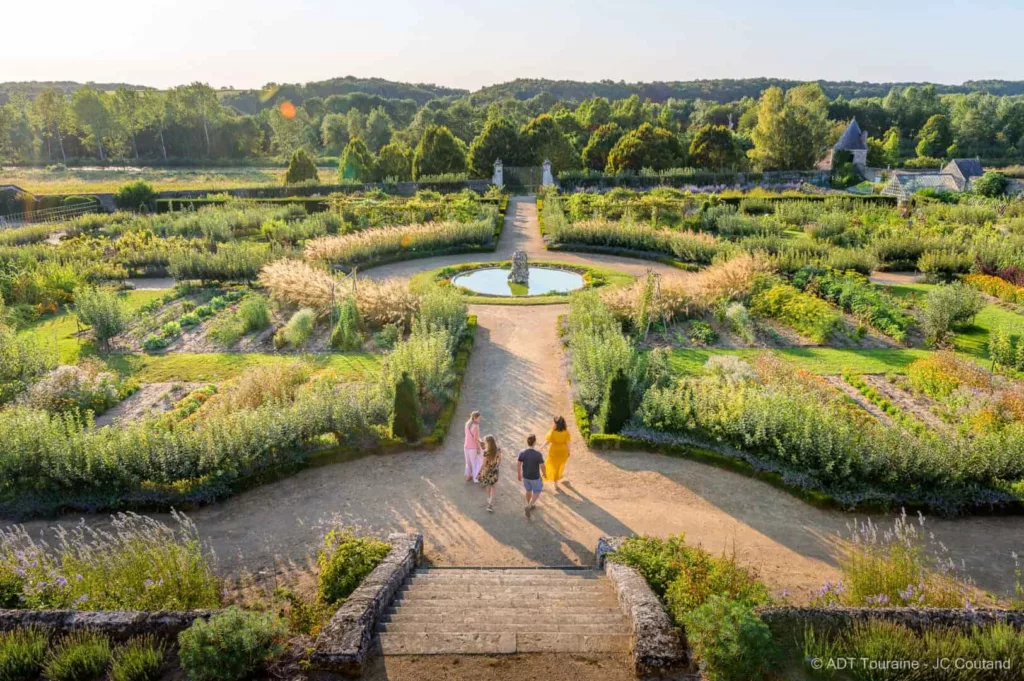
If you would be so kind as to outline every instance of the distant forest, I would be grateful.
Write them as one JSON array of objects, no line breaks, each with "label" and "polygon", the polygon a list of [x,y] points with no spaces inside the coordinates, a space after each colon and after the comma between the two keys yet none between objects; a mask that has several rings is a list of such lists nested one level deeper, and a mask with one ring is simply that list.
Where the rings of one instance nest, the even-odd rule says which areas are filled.
[{"label": "distant forest", "polygon": [[996,163],[1019,163],[1024,153],[1024,81],[972,81],[959,85],[817,81],[811,82],[767,78],[635,83],[521,79],[469,91],[433,85],[350,77],[300,84],[269,84],[258,90],[216,89],[199,82],[163,90],[119,83],[0,83],[0,164],[31,164],[121,162],[164,164],[278,162],[301,149],[355,178],[416,176],[415,154],[439,160],[420,167],[420,172],[486,174],[495,157],[510,163],[532,164],[549,157],[558,170],[622,170],[671,167],[788,169],[807,167],[831,145],[854,116],[868,133],[871,164],[931,167],[952,156],[977,156]]}]

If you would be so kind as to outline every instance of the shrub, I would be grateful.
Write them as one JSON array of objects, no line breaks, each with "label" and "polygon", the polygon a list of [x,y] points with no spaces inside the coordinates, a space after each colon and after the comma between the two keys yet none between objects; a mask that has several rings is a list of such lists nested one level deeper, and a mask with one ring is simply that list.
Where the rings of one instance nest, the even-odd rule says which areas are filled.
[{"label": "shrub", "polygon": [[[32,681],[39,677],[45,662],[49,639],[45,631],[35,628],[26,628],[0,632],[0,679],[7,681]],[[0,607],[9,607],[9,605],[0,601]]]},{"label": "shrub", "polygon": [[280,329],[275,336],[274,341],[276,347],[282,347],[289,346],[293,348],[303,348],[313,335],[316,318],[316,312],[309,308],[303,308],[296,312],[290,319],[285,326]]},{"label": "shrub", "polygon": [[768,627],[754,612],[750,605],[714,595],[698,608],[686,614],[683,620],[688,641],[705,677],[711,681],[743,681],[764,678],[777,666],[778,650]]},{"label": "shrub", "polygon": [[960,387],[965,386],[979,390],[991,390],[992,382],[990,374],[969,360],[962,358],[951,352],[936,352],[913,362],[907,368],[907,377],[914,390],[940,401],[945,401]]},{"label": "shrub", "polygon": [[755,294],[751,300],[751,313],[779,320],[819,343],[823,343],[841,328],[841,316],[828,304],[787,284],[777,283]]},{"label": "shrub", "polygon": [[24,397],[24,403],[36,409],[44,410],[52,414],[58,414],[75,410],[90,410],[99,415],[120,401],[120,397],[116,375],[100,370],[96,364],[87,363],[79,366],[61,365],[55,369],[29,388]]},{"label": "shrub", "polygon": [[985,307],[985,302],[978,290],[957,282],[952,284],[938,286],[928,292],[923,312],[922,325],[928,339],[933,344],[940,345],[944,343],[951,331],[972,325],[975,316]]},{"label": "shrub", "polygon": [[598,421],[602,433],[611,434],[618,434],[629,421],[632,415],[632,410],[630,404],[631,384],[629,379],[621,367],[612,378],[607,387]]},{"label": "shrub", "polygon": [[303,148],[298,148],[291,155],[284,182],[286,184],[295,184],[305,182],[319,182],[318,171],[314,161],[307,151]]},{"label": "shrub", "polygon": [[69,531],[60,530],[55,533],[58,541],[54,547],[34,541],[22,528],[14,527],[0,532],[0,583],[12,584],[23,608],[76,608],[82,610],[186,610],[219,606],[221,584],[205,555],[194,526],[183,516],[174,513],[177,528],[132,513],[113,516],[109,532],[82,524]]},{"label": "shrub", "polygon": [[263,330],[270,325],[270,314],[266,299],[262,296],[257,295],[253,295],[248,297],[239,305],[238,316],[242,323],[246,333]]},{"label": "shrub", "polygon": [[130,320],[130,316],[121,299],[116,293],[93,288],[81,288],[75,291],[75,307],[78,318],[84,324],[92,328],[94,336],[99,343],[101,348],[109,348],[109,341],[126,330]]},{"label": "shrub", "polygon": [[612,377],[621,370],[632,378],[638,365],[637,351],[622,332],[621,325],[593,291],[574,294],[570,299],[568,327],[569,331],[568,340],[571,354],[570,372],[576,396],[591,416],[598,411]]},{"label": "shrub", "polygon": [[373,341],[377,348],[387,351],[392,349],[400,340],[402,335],[402,330],[398,325],[391,323],[383,326],[379,332],[373,334]]},{"label": "shrub", "polygon": [[994,198],[1005,195],[1009,186],[1009,180],[1003,173],[992,171],[988,171],[980,178],[973,180],[971,189],[975,193],[985,197]]},{"label": "shrub", "polygon": [[418,310],[415,320],[415,326],[418,330],[428,332],[441,330],[449,336],[452,349],[462,337],[466,327],[468,308],[461,295],[455,290],[450,288],[433,288],[420,297]]},{"label": "shrub", "polygon": [[697,345],[713,345],[718,339],[718,335],[708,323],[702,320],[694,320],[689,323],[688,333],[688,337],[691,342]]},{"label": "shrub", "polygon": [[870,251],[862,249],[831,249],[824,264],[828,267],[840,272],[845,272],[849,271],[856,272],[864,276],[869,276],[878,268],[878,262]]},{"label": "shrub", "polygon": [[1020,304],[1024,303],[1024,287],[1017,286],[999,277],[985,274],[970,274],[963,278],[964,283],[998,299],[1013,303]]},{"label": "shrub", "polygon": [[46,678],[50,681],[91,681],[99,678],[104,674],[111,657],[111,648],[109,640],[103,635],[86,630],[69,634],[62,638],[47,656],[44,670]]},{"label": "shrub", "polygon": [[952,282],[958,275],[970,272],[973,262],[971,255],[949,251],[927,251],[918,259],[917,268],[923,274],[928,282]]},{"label": "shrub", "polygon": [[318,592],[322,601],[329,604],[338,604],[352,593],[369,573],[387,556],[391,548],[389,544],[373,538],[358,537],[346,529],[333,529],[325,537],[319,550],[317,559],[318,573]]},{"label": "shrub", "polygon": [[[932,539],[936,551],[931,552],[922,538],[924,532],[903,513],[895,520],[892,528],[882,531],[870,521],[854,522],[847,552],[839,561],[843,579],[837,584],[828,583],[816,593],[814,604],[820,606],[879,607],[925,607],[956,608],[965,607],[972,597],[972,589],[958,574],[954,563],[948,556],[944,546]],[[920,528],[924,526],[923,515],[919,520]]]},{"label": "shrub", "polygon": [[253,410],[265,405],[283,406],[293,404],[300,390],[309,380],[312,374],[312,366],[307,362],[297,360],[251,367],[240,375],[221,385],[214,396],[210,398],[203,410],[204,414],[211,415],[242,410]]},{"label": "shrub", "polygon": [[819,296],[835,304],[858,319],[899,342],[903,341],[914,320],[911,316],[903,312],[897,301],[871,284],[867,278],[860,274],[818,270],[808,266],[795,273],[793,280],[794,285]]},{"label": "shrub", "polygon": [[283,650],[280,641],[286,632],[284,625],[274,614],[243,611],[236,607],[232,607],[205,620],[199,619],[178,636],[179,654],[182,668],[190,681],[242,681]]},{"label": "shrub", "polygon": [[164,643],[159,642],[152,634],[130,639],[126,644],[118,648],[114,653],[110,670],[110,681],[157,681],[160,677],[164,663],[165,651]]},{"label": "shrub", "polygon": [[331,336],[331,344],[334,349],[345,351],[356,350],[362,346],[362,337],[359,331],[359,322],[358,309],[353,298],[349,297],[344,299],[337,309],[338,319]]},{"label": "shrub", "polygon": [[403,372],[395,388],[393,419],[391,428],[393,437],[402,439],[408,442],[415,442],[420,439],[421,429],[421,421],[420,408],[416,383],[407,373]]},{"label": "shrub", "polygon": [[151,184],[142,180],[138,181],[127,183],[120,186],[114,196],[115,205],[122,210],[140,211],[144,207],[151,208],[156,195]]}]

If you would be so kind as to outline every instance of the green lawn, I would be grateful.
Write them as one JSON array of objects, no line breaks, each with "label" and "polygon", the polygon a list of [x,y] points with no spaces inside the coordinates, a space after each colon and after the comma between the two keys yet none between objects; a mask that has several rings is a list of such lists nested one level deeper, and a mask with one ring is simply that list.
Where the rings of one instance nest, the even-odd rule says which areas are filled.
[{"label": "green lawn", "polygon": [[[838,374],[847,371],[858,374],[871,373],[878,374],[891,373],[904,373],[907,365],[916,360],[929,354],[928,350],[911,348],[857,349],[811,348],[789,348],[772,350],[778,355],[815,374]],[[733,355],[743,358],[753,357],[765,350],[754,348],[737,349],[676,349],[671,352],[670,361],[674,373],[685,375],[699,374],[709,358],[716,355]]]},{"label": "green lawn", "polygon": [[[63,312],[42,319],[20,332],[46,347],[56,346],[61,364],[74,364],[87,357],[95,357],[124,376],[133,376],[143,383],[180,381],[185,382],[220,381],[237,375],[252,366],[269,363],[294,361],[296,355],[224,353],[174,353],[158,354],[136,353],[115,353],[99,355],[91,339],[75,336],[79,329],[75,313]],[[379,363],[378,357],[368,353],[331,353],[322,355],[302,355],[325,368],[333,368],[355,379],[375,372]],[[162,297],[165,291],[132,291],[124,294],[129,309],[136,310],[152,300]]]}]

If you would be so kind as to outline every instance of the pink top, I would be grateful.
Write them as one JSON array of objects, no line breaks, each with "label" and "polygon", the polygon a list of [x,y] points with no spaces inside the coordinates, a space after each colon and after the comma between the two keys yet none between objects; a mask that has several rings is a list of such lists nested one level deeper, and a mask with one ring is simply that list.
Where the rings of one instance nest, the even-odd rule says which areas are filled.
[{"label": "pink top", "polygon": [[479,425],[469,422],[465,427],[464,449],[480,450],[479,432]]}]

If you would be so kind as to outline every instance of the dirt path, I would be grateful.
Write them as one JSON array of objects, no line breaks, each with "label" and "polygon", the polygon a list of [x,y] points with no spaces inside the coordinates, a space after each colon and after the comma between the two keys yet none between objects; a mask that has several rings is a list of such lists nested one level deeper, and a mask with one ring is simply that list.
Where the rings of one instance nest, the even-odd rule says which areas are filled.
[{"label": "dirt path", "polygon": [[[308,470],[189,514],[215,549],[224,572],[250,571],[269,579],[288,564],[306,565],[326,525],[337,520],[362,532],[418,531],[424,534],[426,560],[439,565],[559,565],[592,563],[597,539],[602,535],[683,533],[715,553],[734,552],[742,563],[756,568],[775,590],[786,590],[796,602],[806,601],[809,591],[837,578],[835,533],[846,534],[847,514],[818,510],[764,483],[691,461],[654,454],[591,452],[582,443],[571,418],[573,442],[565,494],[545,493],[531,522],[523,517],[513,458],[529,432],[546,433],[552,414],[572,415],[555,321],[566,307],[473,306],[480,323],[454,425],[440,449],[372,457]],[[993,517],[928,522],[929,527],[958,560],[962,558],[982,588],[1013,594],[1011,549],[1024,553],[1024,517]],[[462,422],[474,408],[483,411],[483,433],[493,433],[506,451],[494,514],[486,513],[484,491],[463,481]],[[499,255],[512,252],[505,239],[537,249],[535,208],[518,200],[513,205]],[[423,260],[376,269],[373,276],[401,276],[440,265]],[[643,270],[651,264],[624,259],[572,256],[575,261],[612,263],[619,269]],[[39,531],[47,523],[30,523],[30,531]]]}]

